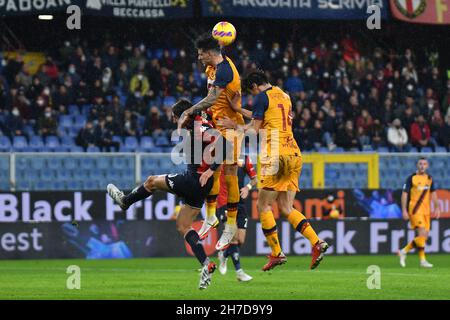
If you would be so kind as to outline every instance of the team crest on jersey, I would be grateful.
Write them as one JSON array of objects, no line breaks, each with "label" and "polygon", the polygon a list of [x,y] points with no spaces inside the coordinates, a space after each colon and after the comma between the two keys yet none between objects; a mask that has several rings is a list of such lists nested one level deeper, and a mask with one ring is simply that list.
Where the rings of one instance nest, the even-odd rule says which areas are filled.
[{"label": "team crest on jersey", "polygon": [[405,16],[409,18],[415,18],[420,15],[425,11],[426,7],[426,0],[395,0],[395,5],[398,10]]}]

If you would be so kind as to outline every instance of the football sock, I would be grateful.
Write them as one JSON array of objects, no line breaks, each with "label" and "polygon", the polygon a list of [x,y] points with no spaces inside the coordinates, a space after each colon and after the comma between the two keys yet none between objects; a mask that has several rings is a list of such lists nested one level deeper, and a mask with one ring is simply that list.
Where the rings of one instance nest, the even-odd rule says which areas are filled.
[{"label": "football sock", "polygon": [[416,247],[416,245],[413,239],[411,242],[410,242],[402,249],[404,253],[408,253],[411,250]]},{"label": "football sock", "polygon": [[288,220],[292,226],[306,238],[310,241],[311,245],[314,246],[319,240],[319,239],[316,233],[309,223],[308,221],[303,214],[296,210],[294,208],[288,216]]},{"label": "football sock", "polygon": [[233,243],[225,250],[224,255],[224,257],[232,256],[231,257],[232,260],[236,271],[240,269],[241,269],[240,260],[240,255],[239,244],[235,244]]},{"label": "football sock", "polygon": [[217,195],[208,195],[206,201],[206,213],[207,217],[210,217],[215,215],[216,213],[217,199]]},{"label": "football sock", "polygon": [[238,181],[238,177],[235,175],[225,175],[225,179],[227,187],[228,194],[227,195],[227,224],[234,225],[236,224],[237,210],[237,206],[239,202],[240,198]]},{"label": "football sock", "polygon": [[418,236],[414,238],[414,241],[416,245],[418,251],[419,259],[422,260],[420,261],[425,260],[425,250],[426,238],[422,236]]},{"label": "football sock", "polygon": [[132,190],[132,192],[127,195],[126,194],[122,200],[124,204],[128,206],[133,204],[134,203],[139,201],[145,199],[151,195],[152,195],[152,192],[147,191],[142,183],[141,185]]},{"label": "football sock", "polygon": [[202,265],[205,264],[207,257],[202,244],[200,243],[200,239],[198,234],[195,230],[191,229],[186,233],[184,237],[186,241],[190,246],[194,254],[198,260]]},{"label": "football sock", "polygon": [[281,251],[280,244],[278,238],[277,227],[272,211],[267,211],[260,214],[260,219],[263,232],[269,245],[272,250],[272,256],[276,257],[280,255]]}]

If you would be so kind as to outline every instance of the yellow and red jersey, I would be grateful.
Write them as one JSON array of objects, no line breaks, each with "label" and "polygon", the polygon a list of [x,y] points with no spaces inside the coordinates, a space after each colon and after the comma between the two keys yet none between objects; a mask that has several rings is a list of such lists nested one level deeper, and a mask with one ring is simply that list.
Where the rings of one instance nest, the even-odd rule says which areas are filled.
[{"label": "yellow and red jersey", "polygon": [[422,174],[414,173],[408,177],[403,187],[403,191],[408,193],[407,207],[409,215],[430,215],[430,206],[431,192],[435,191],[432,177],[428,174]]},{"label": "yellow and red jersey", "polygon": [[[292,130],[292,118],[293,118],[291,101],[289,95],[276,86],[273,86],[268,89],[258,94],[254,100],[252,118],[258,120],[262,120],[262,124],[261,129],[265,129],[267,134],[267,151],[266,155],[270,157],[281,155],[300,155],[300,150],[294,138]],[[278,145],[278,153],[270,147],[272,142],[276,148]],[[265,135],[261,132],[260,132],[260,137]]]},{"label": "yellow and red jersey", "polygon": [[[217,127],[217,120],[218,120],[226,116],[234,121],[238,124],[244,124],[244,120],[242,114],[236,112],[232,109],[228,100],[233,98],[237,92],[241,92],[241,86],[240,77],[237,69],[231,59],[224,55],[224,60],[215,67],[213,66],[208,66],[205,72],[207,76],[208,91],[213,85],[224,89],[218,98],[214,105],[212,105],[209,109],[214,124],[219,131],[221,131],[221,127]],[[241,107],[241,101],[239,101],[239,107]]]}]

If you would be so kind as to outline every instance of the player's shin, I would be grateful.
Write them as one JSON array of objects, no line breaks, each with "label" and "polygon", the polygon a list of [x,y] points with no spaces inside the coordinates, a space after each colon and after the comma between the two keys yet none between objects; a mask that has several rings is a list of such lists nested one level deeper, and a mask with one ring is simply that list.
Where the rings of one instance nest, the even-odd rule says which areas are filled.
[{"label": "player's shin", "polygon": [[239,244],[235,243],[233,243],[225,250],[224,255],[224,257],[231,257],[236,270],[242,269],[241,268],[240,261],[240,257]]},{"label": "player's shin", "polygon": [[278,238],[277,228],[275,220],[272,212],[270,211],[260,213],[260,219],[263,232],[270,247],[272,251],[272,256],[276,257],[280,255],[281,251],[281,247]]},{"label": "player's shin", "polygon": [[425,253],[426,237],[422,236],[418,236],[414,238],[414,241],[416,245],[418,252],[419,258],[421,261],[426,260]]},{"label": "player's shin", "polygon": [[129,206],[136,202],[143,200],[147,198],[151,195],[152,195],[152,192],[150,192],[145,188],[143,184],[142,184],[137,187],[131,191],[132,192],[128,194],[123,197],[122,201],[125,205]]},{"label": "player's shin", "polygon": [[228,192],[227,197],[227,224],[236,225],[237,209],[237,205],[239,202],[240,198],[238,181],[238,177],[235,175],[226,175],[225,178]]},{"label": "player's shin", "polygon": [[200,263],[201,264],[203,265],[208,262],[207,260],[207,256],[204,249],[203,245],[200,243],[200,239],[198,234],[195,230],[191,229],[186,233],[184,237],[186,241],[190,246],[192,250],[192,251]]},{"label": "player's shin", "polygon": [[293,209],[289,214],[287,218],[291,225],[306,238],[310,241],[312,247],[313,246],[319,241],[319,239],[316,233],[309,223],[305,216],[297,210]]}]

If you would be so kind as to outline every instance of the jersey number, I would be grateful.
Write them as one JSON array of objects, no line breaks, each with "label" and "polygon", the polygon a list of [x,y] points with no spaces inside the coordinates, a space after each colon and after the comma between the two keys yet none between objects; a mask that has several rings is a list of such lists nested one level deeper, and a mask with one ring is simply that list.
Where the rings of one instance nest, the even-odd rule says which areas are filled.
[{"label": "jersey number", "polygon": [[[286,125],[292,126],[292,115],[290,109],[288,112],[288,116],[286,117],[284,106],[283,104],[278,104],[278,107],[281,111],[282,115],[283,127],[283,131],[286,131],[288,126]],[[287,125],[285,124],[287,123]]]}]

